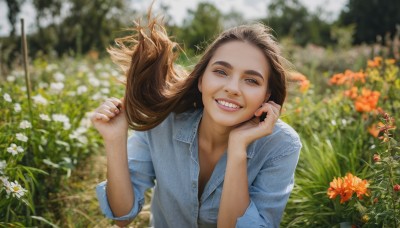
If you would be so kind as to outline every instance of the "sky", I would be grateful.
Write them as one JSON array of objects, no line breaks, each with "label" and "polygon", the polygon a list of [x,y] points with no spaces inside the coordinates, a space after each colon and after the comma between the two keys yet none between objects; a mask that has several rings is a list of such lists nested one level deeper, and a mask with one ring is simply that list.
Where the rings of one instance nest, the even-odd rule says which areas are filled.
[{"label": "sky", "polygon": [[[170,6],[169,12],[173,18],[175,23],[180,24],[186,16],[188,9],[195,9],[199,2],[212,2],[218,9],[224,13],[226,13],[232,10],[242,13],[245,19],[253,19],[267,16],[266,15],[267,4],[272,0],[157,0],[155,3],[155,10],[162,3]],[[340,11],[346,4],[348,0],[300,0],[301,3],[309,9],[309,11],[314,12],[319,7],[321,7],[328,13],[324,15],[324,19],[331,20],[336,19]],[[28,33],[34,30],[34,20],[36,14],[34,9],[28,0],[28,3],[23,5],[21,12],[17,21],[18,21],[17,28],[19,28],[19,18],[24,17],[26,29]],[[8,10],[5,1],[0,1],[0,36],[8,35],[10,30],[10,25],[7,18],[7,14]],[[135,9],[145,11],[151,3],[151,0],[131,0],[131,7]]]}]

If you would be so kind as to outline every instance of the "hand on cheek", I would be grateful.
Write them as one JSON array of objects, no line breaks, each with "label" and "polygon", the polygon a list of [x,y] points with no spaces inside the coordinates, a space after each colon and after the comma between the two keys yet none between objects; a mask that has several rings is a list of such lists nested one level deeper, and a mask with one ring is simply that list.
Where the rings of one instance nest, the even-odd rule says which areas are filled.
[{"label": "hand on cheek", "polygon": [[[254,114],[256,117],[242,124],[231,131],[229,139],[237,143],[244,143],[246,146],[252,142],[260,138],[272,134],[275,124],[278,119],[280,114],[281,106],[272,101],[267,101],[269,102],[263,104]],[[266,118],[262,121],[256,120],[264,113],[266,113]]]}]

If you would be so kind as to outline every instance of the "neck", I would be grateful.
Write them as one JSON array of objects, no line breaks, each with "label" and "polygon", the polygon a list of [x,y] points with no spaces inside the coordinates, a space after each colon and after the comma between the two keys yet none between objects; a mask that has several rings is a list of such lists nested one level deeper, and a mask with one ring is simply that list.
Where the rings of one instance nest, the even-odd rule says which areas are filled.
[{"label": "neck", "polygon": [[214,124],[204,116],[202,117],[199,127],[199,141],[204,145],[209,148],[213,151],[218,148],[226,148],[228,144],[229,136],[229,134],[232,128],[228,127],[221,126],[216,124]]}]

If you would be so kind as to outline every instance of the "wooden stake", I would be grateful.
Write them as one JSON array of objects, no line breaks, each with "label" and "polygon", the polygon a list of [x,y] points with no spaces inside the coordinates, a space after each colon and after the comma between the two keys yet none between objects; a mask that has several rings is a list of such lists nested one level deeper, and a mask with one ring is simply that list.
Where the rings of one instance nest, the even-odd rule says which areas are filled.
[{"label": "wooden stake", "polygon": [[25,19],[21,18],[21,37],[22,41],[23,59],[25,75],[26,88],[28,99],[28,106],[29,110],[30,120],[33,126],[33,118],[31,100],[31,88],[30,77],[28,67],[28,57],[27,44],[26,37],[24,29],[24,20]]},{"label": "wooden stake", "polygon": [[[32,142],[33,128],[34,126],[31,99],[31,88],[30,77],[28,67],[28,53],[26,37],[24,29],[24,20],[25,19],[21,18],[21,39],[22,43],[23,59],[25,75],[25,79],[26,89],[28,100],[28,105],[30,121],[32,126],[32,130],[30,135],[29,136],[28,147],[26,152],[26,156],[24,156],[24,158],[25,164],[29,166],[32,162],[33,156],[33,147]],[[29,210],[26,212],[29,213]]]}]

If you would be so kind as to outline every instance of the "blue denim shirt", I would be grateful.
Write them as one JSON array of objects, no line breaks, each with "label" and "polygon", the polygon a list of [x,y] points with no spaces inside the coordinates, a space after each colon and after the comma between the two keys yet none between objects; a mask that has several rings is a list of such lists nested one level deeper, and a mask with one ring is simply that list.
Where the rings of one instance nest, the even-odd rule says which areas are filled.
[{"label": "blue denim shirt", "polygon": [[[157,228],[162,227],[180,228],[197,227],[216,227],[218,213],[223,184],[227,158],[225,153],[218,162],[199,200],[198,197],[198,181],[199,171],[198,148],[198,128],[202,115],[202,108],[180,114],[171,113],[161,124],[150,130],[143,132],[135,132],[128,138],[128,160],[132,184],[134,189],[135,201],[131,210],[127,215],[120,217],[114,217],[108,203],[105,189],[107,185],[106,181],[99,184],[96,189],[101,208],[106,217],[116,220],[126,220],[134,218],[141,210],[144,204],[144,194],[147,189],[154,187],[151,208],[153,216],[152,225]],[[250,203],[243,216],[237,219],[236,227],[278,227],[286,204],[294,183],[294,173],[297,163],[301,146],[298,134],[288,125],[279,119],[272,134],[254,141],[247,149],[248,184],[250,197]]]}]

